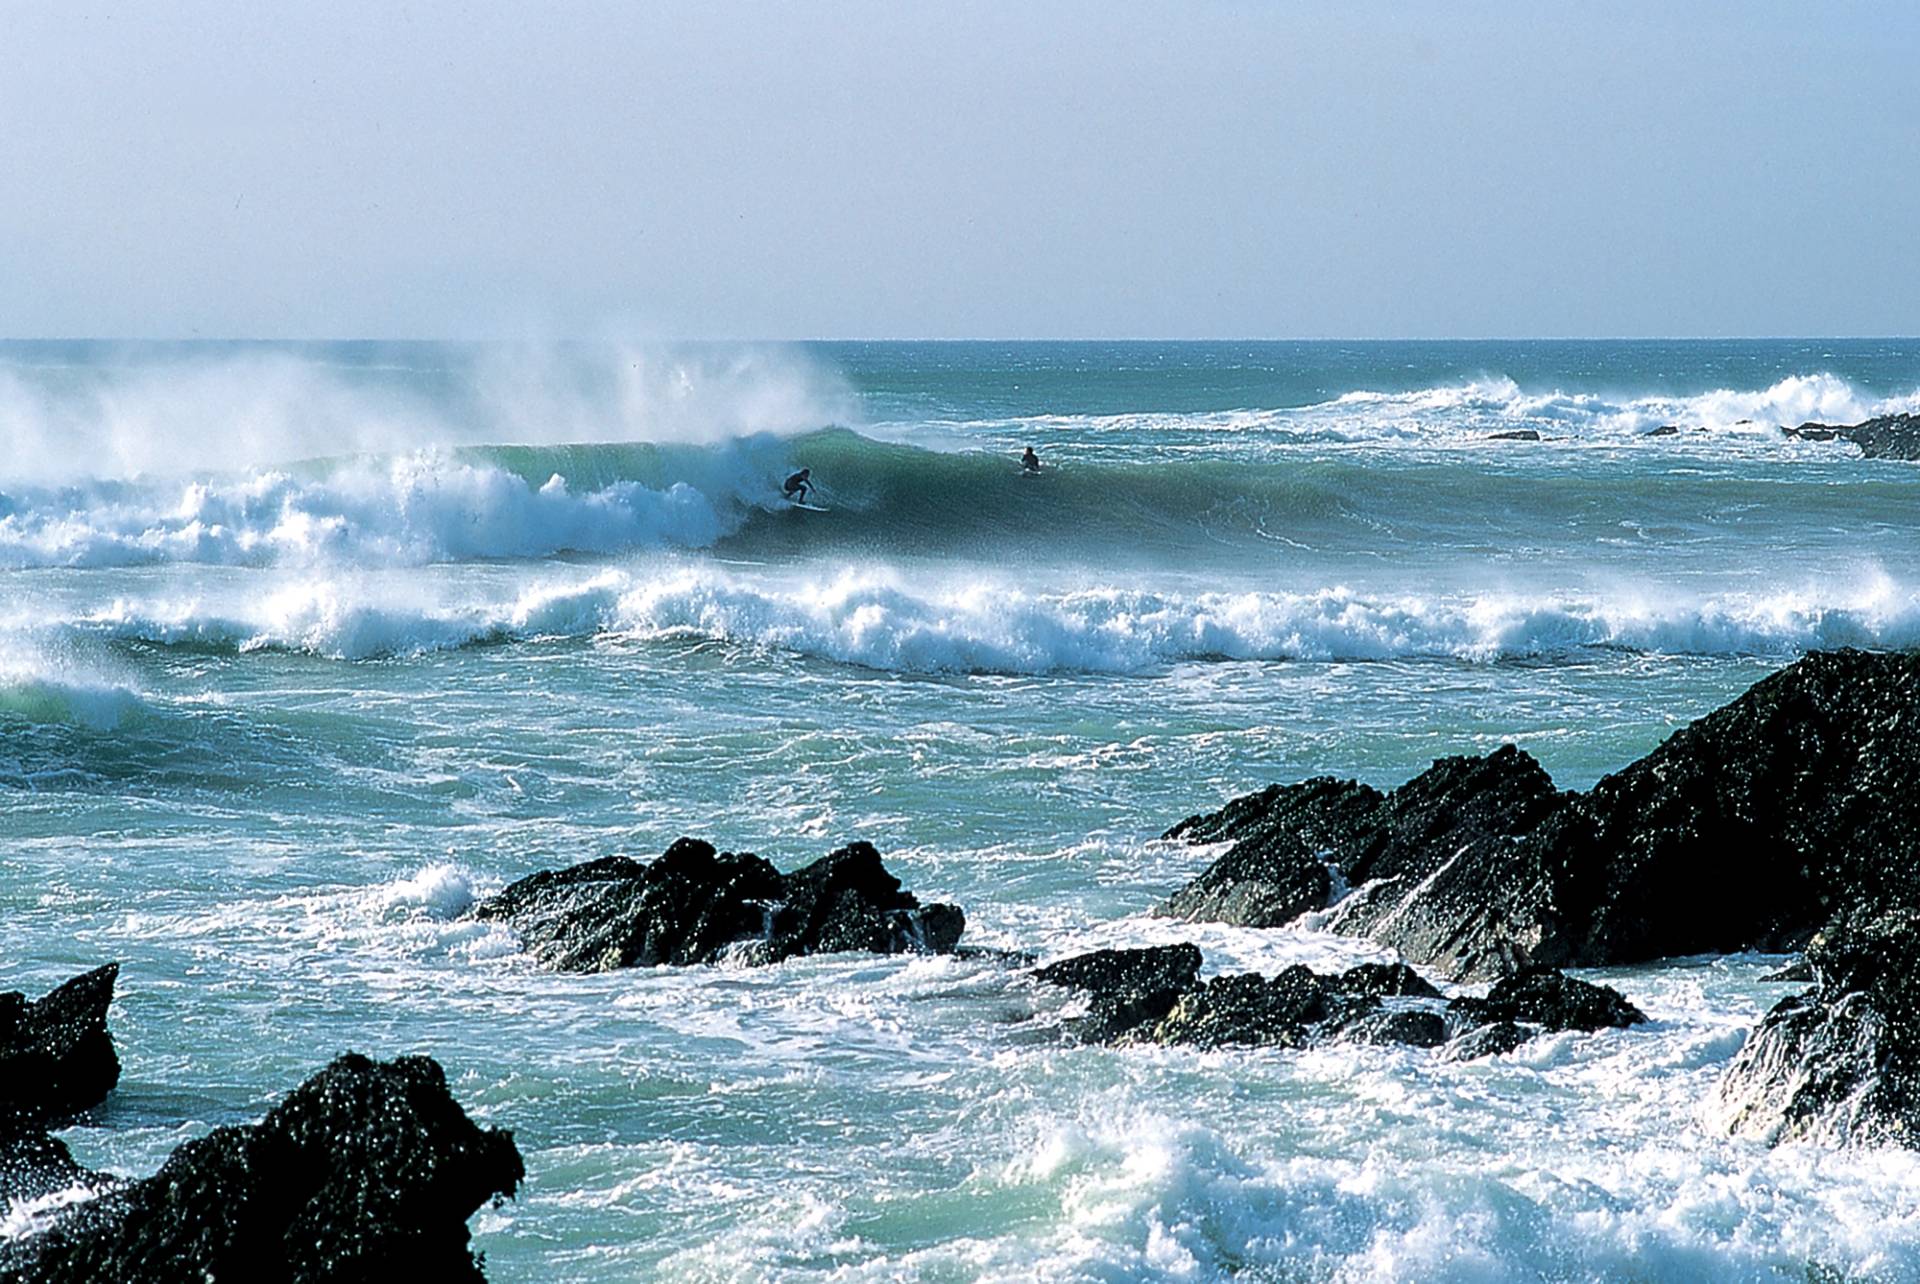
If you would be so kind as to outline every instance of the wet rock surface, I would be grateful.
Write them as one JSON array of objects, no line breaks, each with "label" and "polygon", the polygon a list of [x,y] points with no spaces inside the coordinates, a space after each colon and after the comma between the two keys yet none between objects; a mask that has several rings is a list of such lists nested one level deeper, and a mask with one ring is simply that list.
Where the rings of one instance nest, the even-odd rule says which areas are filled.
[{"label": "wet rock surface", "polygon": [[1839,908],[1920,904],[1920,746],[1920,655],[1842,651],[1811,654],[1685,728],[1649,754],[1582,794],[1557,791],[1534,759],[1511,745],[1481,758],[1446,758],[1389,794],[1326,778],[1261,791],[1170,830],[1169,837],[1234,842],[1235,846],[1161,908],[1179,917],[1272,926],[1279,914],[1264,907],[1324,909],[1308,896],[1279,897],[1270,890],[1306,853],[1327,867],[1329,883],[1355,889],[1332,906],[1326,927],[1386,943],[1411,960],[1463,979],[1501,977],[1530,965],[1605,966],[1685,954],[1797,948]]},{"label": "wet rock surface", "polygon": [[1814,441],[1847,440],[1860,447],[1864,458],[1920,461],[1920,414],[1895,414],[1870,419],[1854,425],[1838,426],[1809,422],[1781,430],[1789,437]]},{"label": "wet rock surface", "polygon": [[1116,1044],[1302,1048],[1331,1040],[1437,1048],[1456,1035],[1448,1055],[1458,1060],[1510,1051],[1531,1036],[1549,1030],[1592,1030],[1633,1025],[1646,1020],[1618,991],[1540,968],[1497,986],[1486,997],[1445,1000],[1437,989],[1405,965],[1364,964],[1330,976],[1295,964],[1271,976],[1243,973],[1200,980],[1201,952],[1190,944],[1133,949],[1108,949],[1063,960],[1033,972],[1039,982],[1082,990],[1088,1001],[1087,1015],[1071,1019],[1067,1027],[1083,1041]]},{"label": "wet rock surface", "polygon": [[1814,988],[1781,1001],[1762,1019],[1720,1081],[1717,1091],[1722,1120],[1728,1131],[1774,1142],[1808,1141],[1834,1145],[1920,1145],[1920,911],[1903,908],[1881,911],[1858,911],[1838,918],[1809,943],[1805,960],[1817,979]]},{"label": "wet rock surface", "polygon": [[448,1092],[440,1066],[427,1057],[403,1057],[383,1064],[349,1053],[294,1090],[255,1125],[223,1128],[178,1148],[155,1176],[109,1191],[57,1216],[45,1231],[0,1246],[0,1280],[12,1282],[235,1280],[305,1282],[388,1279],[483,1280],[469,1246],[467,1219],[486,1201],[512,1195],[525,1174],[510,1133],[475,1126]]},{"label": "wet rock surface", "polygon": [[770,963],[805,954],[858,951],[951,953],[964,930],[964,914],[952,904],[921,905],[885,868],[876,849],[866,842],[855,842],[784,876],[767,860],[750,853],[718,852],[710,843],[683,837],[651,863],[616,856],[521,879],[475,908],[476,917],[507,923],[536,960],[557,970],[591,972],[643,966],[710,964],[732,954],[752,963]]},{"label": "wet rock surface", "polygon": [[121,1066],[106,1022],[118,973],[118,964],[108,964],[71,979],[35,1002],[20,992],[0,993],[0,1126],[56,1125],[102,1102],[118,1081]]}]

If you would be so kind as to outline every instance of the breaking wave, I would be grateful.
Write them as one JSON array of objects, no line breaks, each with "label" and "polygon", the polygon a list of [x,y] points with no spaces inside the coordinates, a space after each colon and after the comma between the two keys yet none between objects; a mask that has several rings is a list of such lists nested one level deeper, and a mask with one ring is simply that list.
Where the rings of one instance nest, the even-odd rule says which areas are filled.
[{"label": "breaking wave", "polygon": [[1812,590],[1673,601],[1491,594],[1420,597],[1370,595],[1339,586],[1308,592],[1172,593],[1113,588],[1042,594],[991,581],[930,588],[896,575],[861,571],[769,584],[703,564],[659,573],[605,572],[584,580],[530,589],[509,600],[433,609],[362,596],[327,583],[292,586],[252,607],[227,610],[124,604],[61,626],[86,637],[231,651],[288,650],[347,660],[414,655],[480,644],[615,635],[647,641],[697,638],[882,670],[913,673],[1138,673],[1186,662],[1438,658],[1472,661],[1566,657],[1597,649],[1680,655],[1785,656],[1824,647],[1906,648],[1920,645],[1920,592],[1881,576],[1853,592]]}]

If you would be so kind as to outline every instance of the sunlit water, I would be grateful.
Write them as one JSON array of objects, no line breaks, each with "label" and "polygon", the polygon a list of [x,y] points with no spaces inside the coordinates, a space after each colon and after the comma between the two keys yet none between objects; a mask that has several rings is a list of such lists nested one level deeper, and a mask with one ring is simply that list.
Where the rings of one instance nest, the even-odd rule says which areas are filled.
[{"label": "sunlit water", "polygon": [[[109,957],[125,963],[112,1023],[127,1070],[109,1105],[66,1137],[84,1162],[137,1175],[210,1126],[245,1121],[340,1050],[436,1055],[474,1115],[514,1130],[530,1169],[521,1198],[474,1221],[495,1280],[1920,1279],[1920,1168],[1908,1153],[1768,1149],[1717,1135],[1710,1089],[1757,1014],[1792,987],[1762,980],[1777,958],[1698,959],[1605,975],[1653,1017],[1650,1028],[1539,1039],[1511,1057],[1460,1066],[1408,1049],[1203,1052],[1072,1047],[1057,1029],[1074,1000],[991,958],[817,958],[769,968],[554,976],[528,967],[505,930],[460,918],[475,898],[531,871],[618,852],[645,857],[687,832],[791,866],[865,837],[915,892],[965,906],[969,942],[1053,958],[1094,946],[1194,939],[1214,972],[1377,957],[1361,940],[1155,921],[1147,911],[1209,857],[1152,837],[1178,818],[1263,783],[1331,772],[1391,786],[1441,755],[1521,743],[1566,786],[1585,786],[1813,645],[1911,646],[1920,635],[1920,471],[1782,438],[1776,426],[1913,407],[1920,347],[1842,342],[1709,345],[847,345],[759,352],[521,353],[424,347],[0,347],[0,425],[16,448],[0,508],[0,902],[11,940],[3,986],[38,990]],[[784,512],[777,478],[812,465],[829,514]],[[1032,441],[1050,471],[1021,479],[1013,455]],[[1487,441],[1521,427],[1550,441]]]}]

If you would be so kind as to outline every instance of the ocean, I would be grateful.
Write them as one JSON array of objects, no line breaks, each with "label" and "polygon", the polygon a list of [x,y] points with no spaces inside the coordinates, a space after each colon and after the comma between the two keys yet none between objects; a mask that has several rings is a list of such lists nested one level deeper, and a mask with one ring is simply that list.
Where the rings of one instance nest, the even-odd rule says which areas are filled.
[{"label": "ocean", "polygon": [[[1174,821],[1271,782],[1332,773],[1390,787],[1442,756],[1519,743],[1567,787],[1585,787],[1813,647],[1920,645],[1920,469],[1782,435],[1779,426],[1920,409],[1920,340],[616,345],[0,343],[0,902],[9,941],[0,987],[38,992],[104,960],[124,963],[112,1023],[126,1072],[104,1109],[63,1135],[83,1164],[145,1176],[183,1139],[249,1119],[340,1051],[433,1054],[474,1116],[513,1130],[529,1166],[521,1196],[473,1222],[494,1281],[1920,1280],[1920,1155],[1729,1141],[1707,1112],[1712,1086],[1758,1015],[1793,988],[1763,979],[1781,959],[1743,954],[1592,973],[1647,1010],[1650,1027],[1538,1038],[1510,1057],[1457,1065],[1412,1048],[1206,1050],[1075,1047],[1059,1030],[1073,1000],[993,957],[817,957],[777,965],[555,975],[531,967],[503,927],[462,917],[476,899],[529,872],[616,853],[646,858],[686,833],[790,867],[865,838],[917,895],[964,906],[970,943],[1055,959],[1096,946],[1194,940],[1214,972],[1382,958],[1361,939],[1161,921],[1148,913],[1211,855],[1155,840]],[[810,466],[823,513],[787,509],[779,479]]]}]

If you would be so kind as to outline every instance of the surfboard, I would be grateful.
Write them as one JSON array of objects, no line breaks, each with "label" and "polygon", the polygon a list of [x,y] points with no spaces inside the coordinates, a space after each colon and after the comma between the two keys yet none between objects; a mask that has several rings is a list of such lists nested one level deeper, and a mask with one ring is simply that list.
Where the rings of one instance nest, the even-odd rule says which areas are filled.
[{"label": "surfboard", "polygon": [[812,512],[824,513],[832,511],[826,508],[802,502],[790,501],[788,506],[793,509],[797,509]]}]

